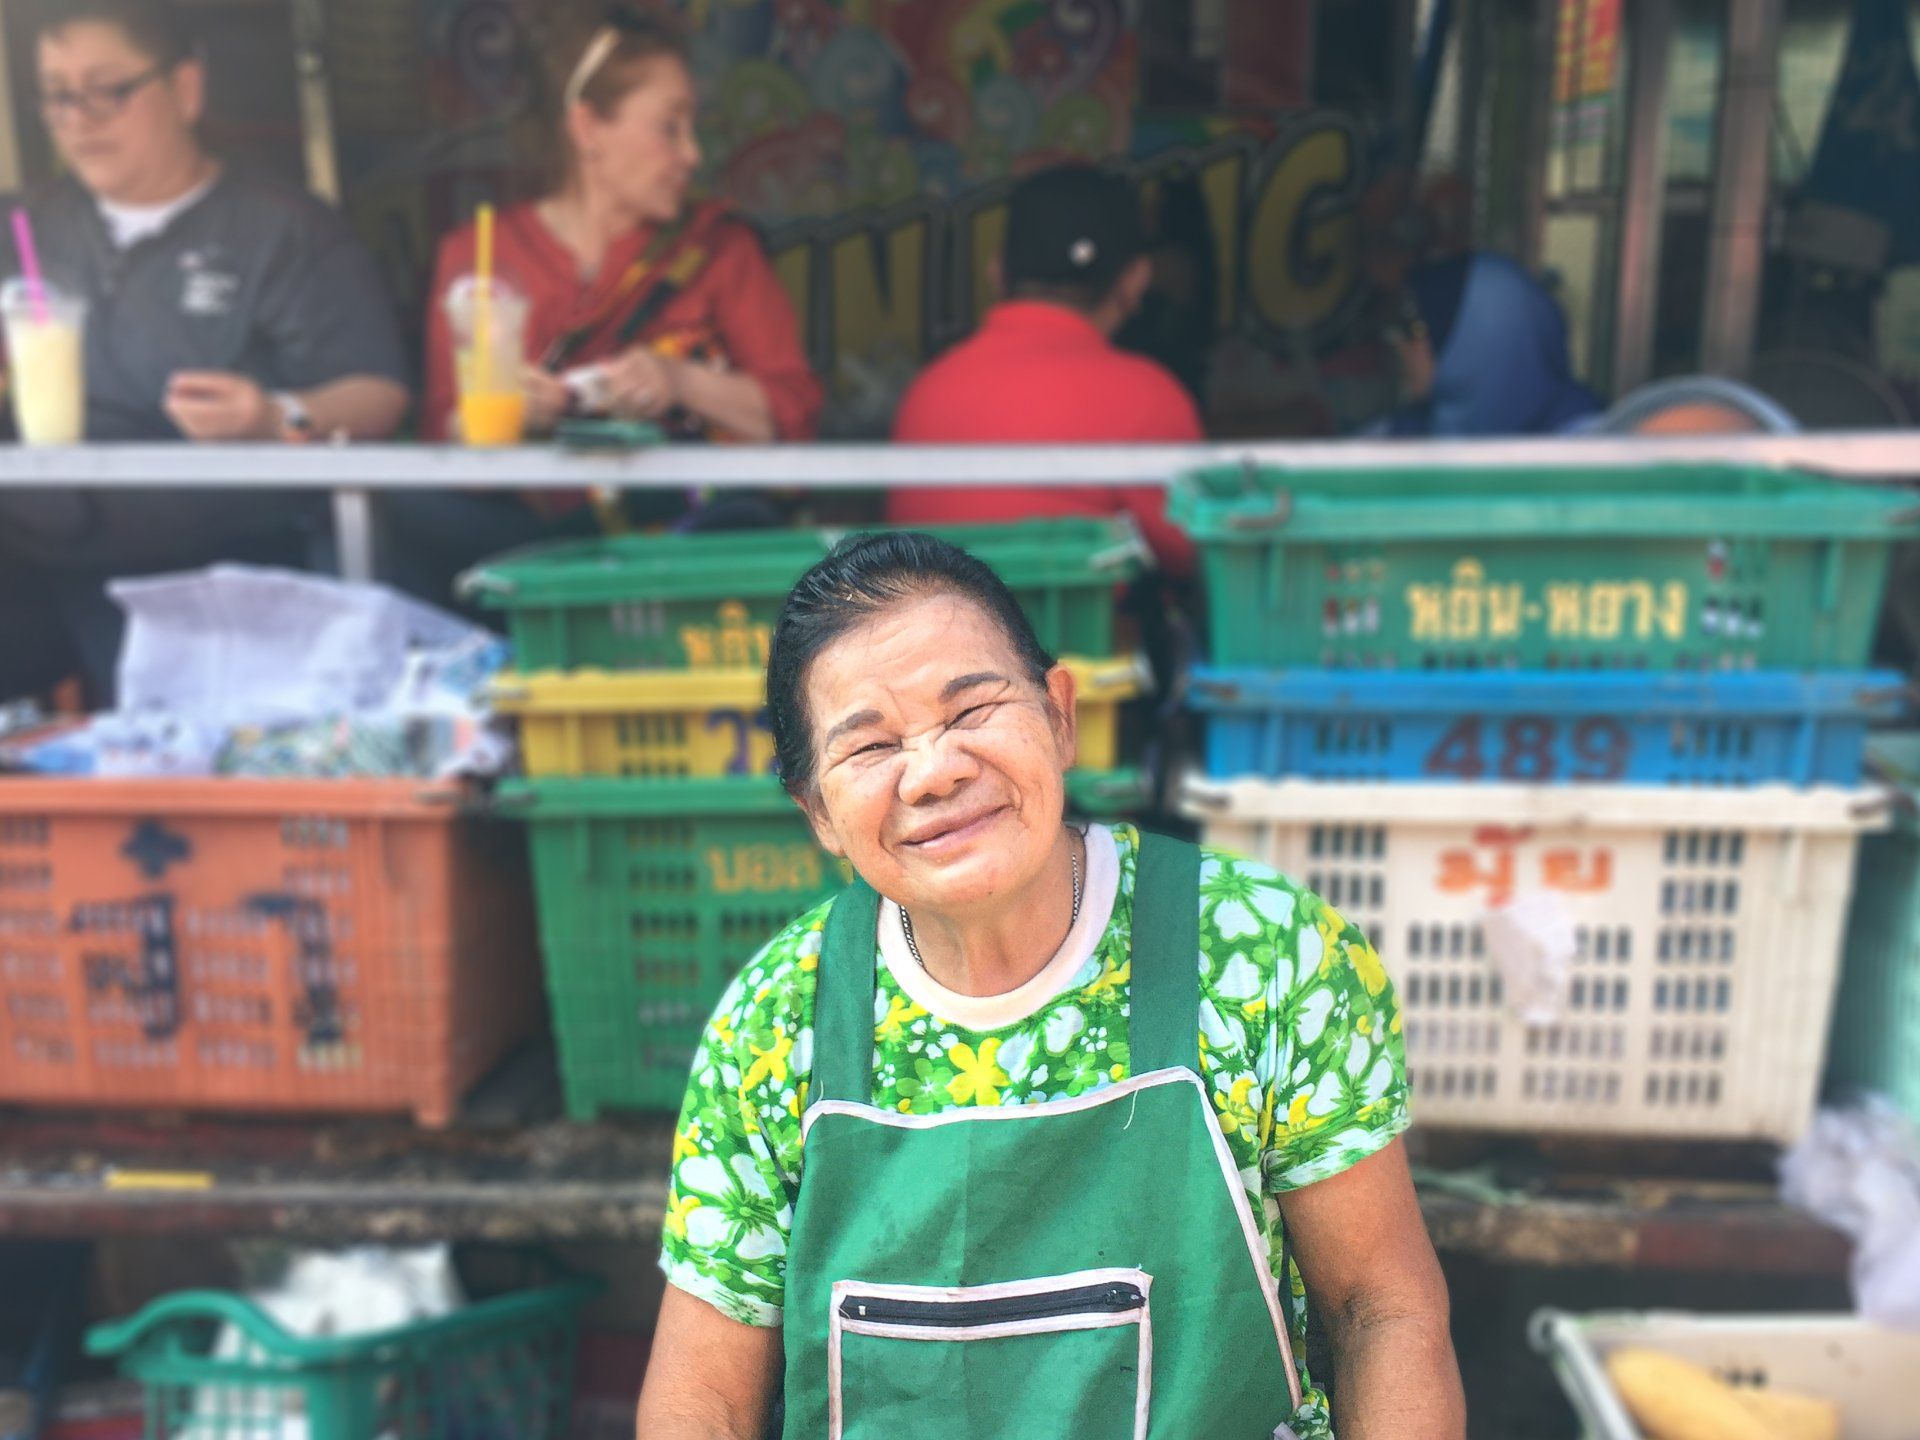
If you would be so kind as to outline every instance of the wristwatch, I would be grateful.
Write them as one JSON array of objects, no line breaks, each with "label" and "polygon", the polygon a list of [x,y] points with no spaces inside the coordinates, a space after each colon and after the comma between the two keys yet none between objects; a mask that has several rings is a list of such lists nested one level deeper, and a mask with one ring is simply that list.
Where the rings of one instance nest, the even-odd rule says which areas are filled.
[{"label": "wristwatch", "polygon": [[292,391],[273,392],[270,398],[280,411],[282,432],[290,437],[304,440],[311,437],[313,430],[313,423],[310,413],[302,399]]}]

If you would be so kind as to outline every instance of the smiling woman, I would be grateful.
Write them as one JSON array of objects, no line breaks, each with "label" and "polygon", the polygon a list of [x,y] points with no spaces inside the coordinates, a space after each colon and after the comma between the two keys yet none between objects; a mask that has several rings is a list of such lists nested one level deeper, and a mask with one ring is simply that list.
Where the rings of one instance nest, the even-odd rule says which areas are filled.
[{"label": "smiling woman", "polygon": [[1404,1064],[1393,992],[1364,938],[1313,895],[1263,866],[1120,826],[1066,826],[1063,777],[1075,758],[1074,688],[996,575],[974,558],[931,536],[892,533],[849,540],[796,585],[774,630],[767,689],[784,782],[823,843],[860,877],[844,895],[787,926],[745,968],[708,1026],[680,1121],[662,1263],[670,1282],[640,1408],[642,1435],[759,1437],[783,1363],[786,1437],[1045,1435],[1053,1440],[1329,1437],[1333,1417],[1303,1362],[1307,1298],[1321,1306],[1337,1347],[1341,1426],[1351,1436],[1457,1437],[1464,1430],[1442,1286],[1396,1138],[1407,1122]]}]

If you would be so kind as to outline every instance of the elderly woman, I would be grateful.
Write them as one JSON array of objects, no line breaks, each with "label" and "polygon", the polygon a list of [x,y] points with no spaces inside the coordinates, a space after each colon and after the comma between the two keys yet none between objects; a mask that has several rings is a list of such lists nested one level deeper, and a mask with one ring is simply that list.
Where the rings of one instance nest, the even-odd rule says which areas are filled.
[{"label": "elderly woman", "polygon": [[787,1440],[910,1436],[981,1440],[1182,1440],[1330,1436],[1330,1408],[1303,1363],[1307,1297],[1319,1305],[1337,1355],[1335,1386],[1343,1440],[1450,1440],[1465,1428],[1442,1283],[1396,1138],[1408,1123],[1400,1025],[1386,978],[1363,937],[1316,897],[1263,866],[1120,826],[1065,824],[1063,778],[1075,755],[1074,687],[995,574],[962,551],[920,534],[850,540],[799,582],[778,620],[769,662],[769,701],[784,780],[825,849],[851,863],[857,882],[774,937],[732,985],[705,1034],[677,1132],[663,1263],[669,1283],[638,1417],[645,1440],[760,1440],[783,1379]]}]

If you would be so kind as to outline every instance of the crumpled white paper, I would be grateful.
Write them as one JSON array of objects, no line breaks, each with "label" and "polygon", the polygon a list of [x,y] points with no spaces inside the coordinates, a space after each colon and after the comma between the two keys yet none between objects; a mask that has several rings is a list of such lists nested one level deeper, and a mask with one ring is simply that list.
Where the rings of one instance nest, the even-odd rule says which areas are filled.
[{"label": "crumpled white paper", "polygon": [[1857,1106],[1821,1110],[1807,1134],[1781,1159],[1782,1197],[1848,1234],[1855,1244],[1851,1274],[1856,1308],[1864,1319],[1889,1328],[1920,1331],[1920,1131],[1884,1098],[1869,1097]]},{"label": "crumpled white paper", "polygon": [[1486,914],[1481,922],[1489,960],[1501,978],[1506,1008],[1528,1025],[1547,1025],[1560,1016],[1577,947],[1577,931],[1562,902],[1549,892],[1523,892],[1507,904]]}]

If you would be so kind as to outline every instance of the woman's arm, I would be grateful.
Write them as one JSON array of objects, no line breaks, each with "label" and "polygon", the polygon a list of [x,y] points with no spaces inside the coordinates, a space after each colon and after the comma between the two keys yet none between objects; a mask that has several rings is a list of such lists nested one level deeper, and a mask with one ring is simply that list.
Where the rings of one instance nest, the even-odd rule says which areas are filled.
[{"label": "woman's arm", "polygon": [[[701,284],[712,286],[714,321],[730,366],[729,371],[694,380],[697,391],[722,404],[762,405],[764,418],[752,430],[751,438],[802,440],[814,438],[825,392],[808,361],[798,319],[787,291],[766,256],[756,235],[743,224],[725,226],[724,241]],[[750,380],[758,394],[748,402],[744,386],[725,399],[712,382]],[[722,417],[722,426],[744,433],[748,429]],[[748,409],[730,411],[739,419],[755,418]],[[689,408],[700,409],[697,401],[689,401]]]},{"label": "woman's arm", "polygon": [[378,375],[349,375],[293,394],[307,414],[307,436],[299,437],[289,433],[285,408],[256,381],[241,374],[200,371],[175,373],[171,378],[162,408],[188,439],[198,441],[279,441],[292,438],[330,439],[338,433],[359,441],[383,441],[399,428],[410,402],[408,390],[397,382]]},{"label": "woman's arm", "polygon": [[421,440],[440,443],[452,438],[452,416],[457,401],[452,332],[445,310],[445,296],[457,277],[471,266],[471,232],[463,230],[445,238],[438,250],[425,318],[425,348],[421,405],[417,422]]},{"label": "woman's arm", "polygon": [[1339,1175],[1279,1196],[1287,1232],[1310,1299],[1327,1326],[1336,1352],[1333,1403],[1336,1433],[1344,1440],[1464,1440],[1465,1402],[1450,1336],[1446,1285],[1420,1212],[1401,1141],[1397,1141]]},{"label": "woman's arm", "polygon": [[308,413],[314,438],[326,439],[343,432],[353,439],[365,441],[386,439],[401,427],[411,399],[406,388],[384,377],[359,375],[346,377],[301,393],[299,397]]},{"label": "woman's arm", "polygon": [[758,380],[744,372],[719,370],[697,362],[682,359],[666,361],[673,373],[673,387],[680,405],[708,422],[710,426],[750,443],[767,443],[780,438],[767,392]]},{"label": "woman's arm", "polygon": [[761,1440],[782,1370],[782,1331],[749,1326],[730,1319],[702,1300],[669,1284],[662,1302],[637,1413],[638,1440]]}]

